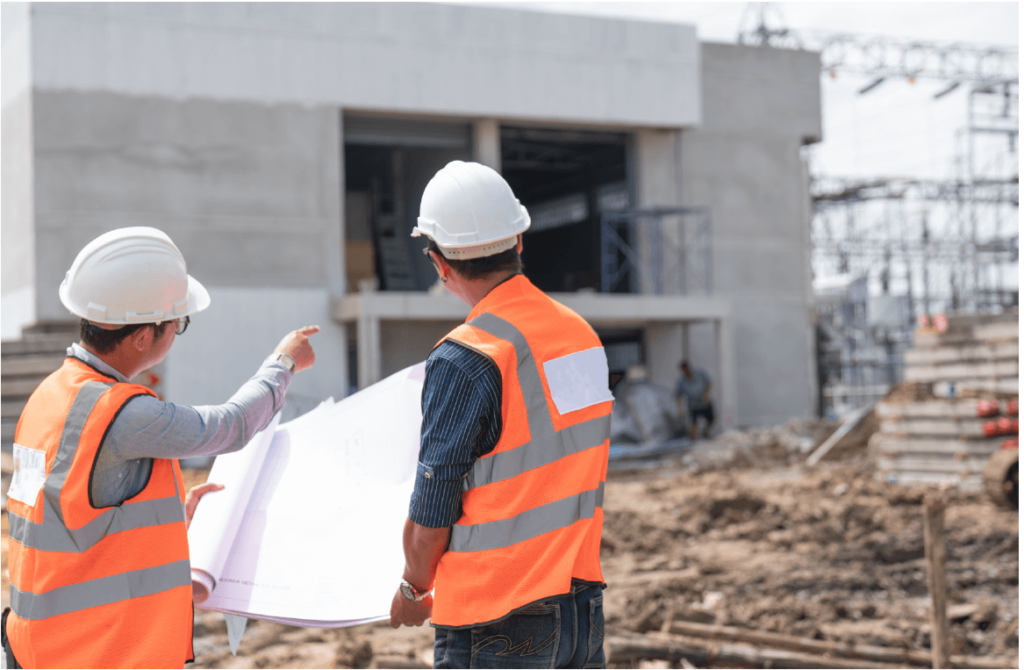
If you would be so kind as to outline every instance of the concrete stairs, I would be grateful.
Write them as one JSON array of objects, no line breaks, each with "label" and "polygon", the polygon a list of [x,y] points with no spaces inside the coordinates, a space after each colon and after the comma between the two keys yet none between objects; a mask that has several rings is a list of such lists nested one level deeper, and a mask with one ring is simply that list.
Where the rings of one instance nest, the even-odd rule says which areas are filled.
[{"label": "concrete stairs", "polygon": [[78,324],[74,322],[52,322],[40,324],[25,332],[20,340],[4,342],[0,346],[0,406],[2,410],[2,433],[0,437],[3,452],[11,453],[17,422],[28,398],[42,380],[62,365],[68,346],[78,340]]},{"label": "concrete stairs", "polygon": [[923,328],[915,334],[915,348],[904,355],[907,366],[904,386],[917,386],[917,396],[909,400],[907,395],[894,393],[876,405],[875,412],[880,422],[880,429],[870,440],[869,447],[883,476],[889,481],[908,484],[949,482],[968,490],[981,490],[982,474],[992,453],[998,451],[1005,440],[1017,435],[993,435],[986,425],[997,417],[979,415],[979,400],[999,400],[999,415],[1007,415],[1007,401],[1018,396],[1019,316],[1015,312],[1001,315],[953,316],[945,333]]}]

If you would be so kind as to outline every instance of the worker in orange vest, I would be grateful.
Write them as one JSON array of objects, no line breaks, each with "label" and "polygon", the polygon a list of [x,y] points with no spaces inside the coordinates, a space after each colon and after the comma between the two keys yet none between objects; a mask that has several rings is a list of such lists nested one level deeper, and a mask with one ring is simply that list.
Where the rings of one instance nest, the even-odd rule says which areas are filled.
[{"label": "worker in orange vest", "polygon": [[8,492],[10,604],[1,621],[7,667],[150,668],[180,667],[194,658],[192,647],[193,614],[187,526],[202,494],[219,487],[212,483],[185,492],[178,458],[216,455],[240,449],[280,410],[293,373],[310,367],[316,360],[308,339],[319,327],[306,327],[288,334],[255,374],[224,406],[188,407],[162,401],[147,387],[130,382],[135,375],[161,362],[194,314],[210,305],[209,293],[187,273],[183,256],[167,235],[151,227],[131,227],[108,232],[87,245],[78,255],[60,287],[61,302],[80,319],[81,342],[71,345],[62,367],[44,380],[28,400],[16,428],[14,450],[16,469]]},{"label": "worker in orange vest", "polygon": [[419,465],[404,536],[406,567],[391,607],[391,626],[420,625],[429,617],[436,630],[434,667],[603,667],[603,579],[599,559],[612,401],[605,353],[597,334],[579,315],[545,295],[523,275],[519,252],[531,219],[500,175],[484,165],[454,161],[438,172],[425,189],[414,235],[428,237],[427,253],[447,290],[471,306],[469,317],[438,344],[427,359]]}]

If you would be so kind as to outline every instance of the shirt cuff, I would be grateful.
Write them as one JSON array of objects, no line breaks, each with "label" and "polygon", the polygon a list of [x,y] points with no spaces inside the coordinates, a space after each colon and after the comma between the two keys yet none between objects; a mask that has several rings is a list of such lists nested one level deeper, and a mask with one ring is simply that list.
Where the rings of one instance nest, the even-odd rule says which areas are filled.
[{"label": "shirt cuff", "polygon": [[451,479],[441,479],[432,467],[419,462],[417,468],[414,490],[410,502],[409,519],[421,526],[432,528],[452,527],[462,515],[461,501],[463,490],[463,478]]}]

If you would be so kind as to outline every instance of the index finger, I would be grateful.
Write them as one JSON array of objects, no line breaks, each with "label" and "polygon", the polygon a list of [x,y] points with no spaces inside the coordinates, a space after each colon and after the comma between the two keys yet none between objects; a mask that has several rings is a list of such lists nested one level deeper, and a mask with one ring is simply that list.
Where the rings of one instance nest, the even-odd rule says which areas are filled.
[{"label": "index finger", "polygon": [[316,333],[320,331],[320,326],[316,325],[311,326],[307,326],[302,328],[297,331],[299,334],[306,335],[311,335]]}]

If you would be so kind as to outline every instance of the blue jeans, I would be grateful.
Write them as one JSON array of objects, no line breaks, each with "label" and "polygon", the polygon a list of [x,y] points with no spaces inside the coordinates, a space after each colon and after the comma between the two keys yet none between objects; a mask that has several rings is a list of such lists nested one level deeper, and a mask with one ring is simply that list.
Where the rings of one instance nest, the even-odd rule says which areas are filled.
[{"label": "blue jeans", "polygon": [[552,597],[531,605],[493,624],[464,629],[437,628],[435,636],[434,668],[601,668],[605,667],[603,599],[601,586],[574,581],[570,594]]}]

